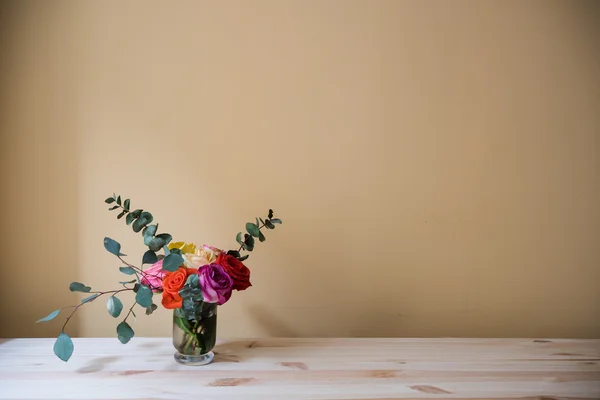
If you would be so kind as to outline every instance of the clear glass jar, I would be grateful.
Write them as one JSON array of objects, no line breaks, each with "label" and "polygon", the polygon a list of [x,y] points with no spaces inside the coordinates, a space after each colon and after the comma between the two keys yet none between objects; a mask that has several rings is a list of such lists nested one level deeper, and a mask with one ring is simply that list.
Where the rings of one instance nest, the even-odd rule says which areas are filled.
[{"label": "clear glass jar", "polygon": [[212,350],[216,342],[217,316],[217,304],[203,303],[199,313],[196,314],[193,319],[187,319],[181,309],[175,309],[173,315],[173,344],[176,350],[174,357],[177,362],[186,365],[203,365],[208,364],[213,361],[214,355]]}]

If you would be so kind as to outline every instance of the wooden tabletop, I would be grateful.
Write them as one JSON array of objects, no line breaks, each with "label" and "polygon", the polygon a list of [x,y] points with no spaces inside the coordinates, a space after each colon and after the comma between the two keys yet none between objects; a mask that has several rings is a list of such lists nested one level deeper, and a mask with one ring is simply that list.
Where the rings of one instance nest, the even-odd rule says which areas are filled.
[{"label": "wooden tabletop", "polygon": [[174,350],[168,338],[134,338],[128,345],[122,345],[115,339],[75,339],[75,354],[66,364],[52,354],[53,339],[8,339],[0,342],[0,399],[264,399],[283,400],[306,399],[342,399],[346,400],[435,398],[448,399],[600,399],[600,340],[530,339],[253,339],[220,341],[215,350],[217,354],[212,364],[199,367],[188,367],[177,364],[173,358]]}]

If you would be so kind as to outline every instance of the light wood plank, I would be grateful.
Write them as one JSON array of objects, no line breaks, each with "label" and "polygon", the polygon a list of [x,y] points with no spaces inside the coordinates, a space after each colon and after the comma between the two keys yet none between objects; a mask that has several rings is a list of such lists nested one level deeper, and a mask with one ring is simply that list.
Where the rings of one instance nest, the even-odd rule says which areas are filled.
[{"label": "light wood plank", "polygon": [[267,339],[220,340],[215,350],[217,354],[215,363],[201,367],[186,367],[175,363],[170,339],[156,338],[134,338],[128,345],[122,345],[115,339],[75,339],[75,354],[67,364],[59,360],[52,353],[53,339],[8,339],[0,342],[0,399],[180,399],[188,397],[206,399],[312,399],[333,400],[410,399],[600,399],[600,340],[534,339]]}]

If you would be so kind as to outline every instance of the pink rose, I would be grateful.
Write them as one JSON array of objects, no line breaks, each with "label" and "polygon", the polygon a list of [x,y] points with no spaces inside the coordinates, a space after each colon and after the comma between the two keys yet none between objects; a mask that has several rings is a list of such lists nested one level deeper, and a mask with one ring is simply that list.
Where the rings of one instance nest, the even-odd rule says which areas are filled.
[{"label": "pink rose", "polygon": [[162,291],[162,281],[165,275],[168,271],[162,269],[163,260],[160,260],[148,268],[141,273],[142,276],[141,283],[150,287],[154,291]]},{"label": "pink rose", "polygon": [[208,303],[215,303],[221,305],[228,301],[232,292],[233,281],[220,265],[214,263],[203,266],[198,270],[200,288],[205,302]]}]

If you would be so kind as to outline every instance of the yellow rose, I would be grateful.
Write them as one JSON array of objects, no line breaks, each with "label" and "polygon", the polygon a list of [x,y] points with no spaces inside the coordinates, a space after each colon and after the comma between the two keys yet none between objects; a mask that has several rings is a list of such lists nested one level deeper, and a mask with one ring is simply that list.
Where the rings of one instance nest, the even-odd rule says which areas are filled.
[{"label": "yellow rose", "polygon": [[181,254],[191,253],[193,254],[196,250],[196,246],[194,243],[178,242],[173,242],[168,245],[169,250],[175,248],[181,250]]}]

